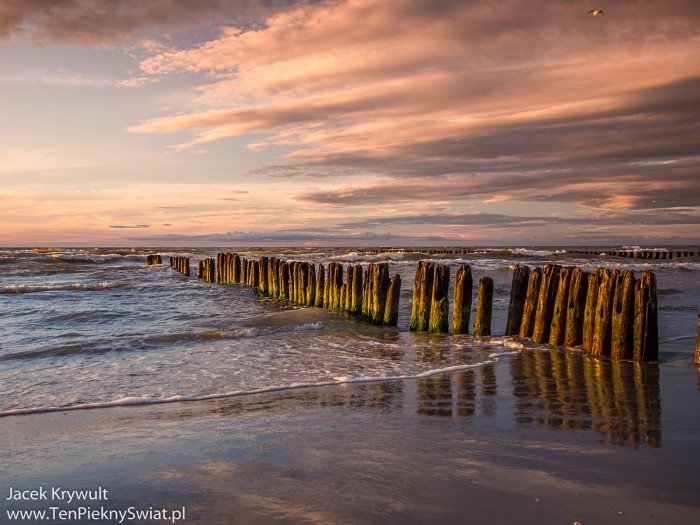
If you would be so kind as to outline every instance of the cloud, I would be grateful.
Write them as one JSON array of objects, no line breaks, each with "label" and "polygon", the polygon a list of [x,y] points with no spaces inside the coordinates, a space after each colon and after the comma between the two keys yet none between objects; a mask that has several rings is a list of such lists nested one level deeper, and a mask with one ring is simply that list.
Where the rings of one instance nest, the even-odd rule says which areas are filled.
[{"label": "cloud", "polygon": [[140,224],[138,225],[111,225],[110,228],[121,229],[139,229],[148,228],[151,226],[149,225]]},{"label": "cloud", "polygon": [[224,29],[218,38],[188,49],[172,49],[156,53],[140,63],[145,74],[207,73],[213,80],[198,87],[195,105],[207,109],[144,121],[130,129],[140,133],[190,132],[194,137],[181,148],[252,134],[263,137],[250,145],[257,150],[274,145],[291,146],[287,167],[271,166],[250,173],[284,176],[319,173],[376,174],[381,182],[301,193],[299,200],[338,206],[423,199],[558,200],[603,208],[629,209],[649,207],[652,200],[663,206],[688,206],[700,187],[697,178],[700,108],[700,30],[694,22],[700,15],[700,3],[688,0],[675,0],[668,4],[632,1],[618,3],[606,11],[605,20],[589,18],[577,3],[544,3],[535,10],[524,0],[489,2],[441,2],[428,8],[420,1],[383,1],[381,8],[368,0],[351,0],[294,6],[270,15],[263,25],[248,30]]},{"label": "cloud", "polygon": [[286,246],[302,244],[348,246],[375,245],[398,245],[402,243],[410,244],[443,242],[449,240],[439,235],[397,235],[390,233],[356,232],[334,230],[330,229],[291,230],[276,232],[257,231],[253,232],[240,231],[194,235],[180,234],[172,234],[132,237],[128,237],[127,240],[146,242],[195,244],[200,245],[223,244],[247,246]]},{"label": "cloud", "polygon": [[5,39],[14,34],[25,34],[39,43],[58,42],[76,45],[96,44],[101,45],[111,44],[116,40],[128,38],[138,31],[153,29],[164,31],[175,31],[188,29],[194,26],[208,26],[214,18],[221,25],[229,23],[245,26],[263,18],[274,10],[291,2],[283,0],[267,0],[263,2],[252,0],[206,0],[194,2],[187,0],[121,0],[117,2],[106,2],[99,0],[66,0],[56,1],[34,0],[4,0],[0,5],[0,39]]}]

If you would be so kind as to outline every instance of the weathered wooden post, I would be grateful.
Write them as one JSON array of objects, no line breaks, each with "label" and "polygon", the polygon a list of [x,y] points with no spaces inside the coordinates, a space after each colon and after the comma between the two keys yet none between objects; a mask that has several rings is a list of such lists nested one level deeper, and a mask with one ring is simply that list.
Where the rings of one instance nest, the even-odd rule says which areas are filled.
[{"label": "weathered wooden post", "polygon": [[201,259],[198,263],[198,267],[197,278],[203,278],[204,272],[204,261],[201,261]]},{"label": "weathered wooden post", "polygon": [[331,292],[333,292],[331,296],[332,300],[331,309],[338,309],[341,307],[340,300],[341,287],[343,286],[343,274],[344,268],[342,264],[336,263],[334,268],[334,272]]},{"label": "weathered wooden post", "polygon": [[519,337],[523,338],[527,338],[532,336],[534,329],[539,293],[542,277],[542,268],[533,268],[528,286],[522,320],[520,330]]},{"label": "weathered wooden post", "polygon": [[564,344],[566,328],[566,318],[568,310],[567,305],[570,287],[571,278],[574,267],[565,267],[560,269],[558,284],[552,316],[549,341],[549,345],[559,346]]},{"label": "weathered wooden post", "polygon": [[348,265],[345,287],[345,293],[342,301],[341,308],[342,309],[348,312],[352,312],[352,291],[354,284],[355,267],[352,265]]},{"label": "weathered wooden post", "polygon": [[358,263],[354,268],[353,283],[351,293],[351,312],[357,315],[362,314],[363,300],[364,299],[363,294],[363,267]]},{"label": "weathered wooden post", "polygon": [[317,278],[316,291],[315,306],[320,308],[324,307],[325,283],[326,285],[325,275],[325,271],[323,263],[319,263]]},{"label": "weathered wooden post", "polygon": [[434,267],[433,285],[430,304],[429,325],[428,329],[429,333],[447,333],[449,328],[449,307],[448,294],[450,278],[450,270],[448,266],[436,264]]},{"label": "weathered wooden post", "polygon": [[645,270],[635,285],[635,306],[634,329],[633,357],[634,361],[652,361],[658,359],[658,327],[657,304],[657,285],[655,276],[651,271]]},{"label": "weathered wooden post", "polygon": [[453,314],[453,335],[464,334],[468,334],[470,322],[473,285],[473,279],[471,271],[471,266],[467,264],[461,264],[458,268],[455,276]]},{"label": "weathered wooden post", "polygon": [[307,277],[308,281],[306,293],[306,306],[314,306],[316,301],[316,297],[317,291],[316,285],[317,279],[316,281],[315,264],[307,262]]},{"label": "weathered wooden post", "polygon": [[265,256],[261,256],[258,262],[259,268],[259,275],[260,289],[263,294],[267,295],[269,291],[269,257]]},{"label": "weathered wooden post", "polygon": [[583,340],[583,325],[589,275],[578,268],[574,268],[571,274],[568,295],[566,319],[566,328],[564,341],[564,345],[568,347],[574,347],[582,344]]},{"label": "weathered wooden post", "polygon": [[434,272],[435,264],[428,261],[420,261],[417,266],[413,294],[412,311],[409,328],[414,331],[427,331],[430,319],[431,297],[433,285]]},{"label": "weathered wooden post", "polygon": [[368,282],[370,298],[369,300],[371,305],[370,310],[369,322],[375,325],[379,325],[383,324],[389,284],[389,280],[388,263],[372,263],[369,268],[367,278]]},{"label": "weathered wooden post", "polygon": [[222,283],[223,281],[222,275],[223,267],[223,262],[224,254],[220,252],[221,253],[217,253],[216,260],[216,267],[215,282],[218,283]]},{"label": "weathered wooden post", "polygon": [[477,305],[477,309],[474,328],[474,335],[477,337],[485,337],[491,335],[492,302],[493,300],[493,278],[484,276],[480,279]]},{"label": "weathered wooden post", "polygon": [[[524,311],[530,275],[530,268],[527,266],[517,265],[514,271],[511,290],[507,322],[505,333],[506,336],[515,335],[519,335],[521,325]],[[456,311],[456,302],[455,304],[455,313]],[[457,288],[454,289],[456,294]]]},{"label": "weathered wooden post", "polygon": [[279,266],[280,295],[280,298],[287,300],[289,299],[289,274],[290,272],[289,267],[289,263],[286,261],[282,261]]},{"label": "weathered wooden post", "polygon": [[589,275],[587,279],[587,291],[584,311],[582,345],[583,350],[590,353],[593,347],[593,340],[595,328],[595,323],[598,294],[598,289],[601,271],[600,269],[596,269],[594,273]]},{"label": "weathered wooden post", "polygon": [[260,284],[260,268],[259,261],[255,260],[251,260],[251,286],[255,288],[259,288]]},{"label": "weathered wooden post", "polygon": [[242,256],[241,261],[241,283],[247,285],[249,285],[249,280],[248,259]]},{"label": "weathered wooden post", "polygon": [[390,281],[386,300],[386,304],[384,314],[383,325],[388,326],[397,326],[398,318],[400,293],[401,291],[401,279],[398,273]]},{"label": "weathered wooden post", "polygon": [[532,341],[538,343],[547,343],[549,339],[556,292],[558,288],[558,277],[561,267],[557,265],[547,265],[543,268],[542,275],[542,281],[540,287],[537,303],[537,309],[535,319],[535,323],[532,336]]},{"label": "weathered wooden post", "polygon": [[633,271],[625,271],[617,278],[616,282],[613,302],[612,319],[611,346],[611,358],[616,359],[628,359],[632,357],[633,353],[634,299],[635,278]]},{"label": "weathered wooden post", "polygon": [[601,269],[599,281],[598,290],[598,297],[596,302],[595,319],[591,352],[592,355],[597,355],[610,356],[611,346],[612,311],[616,281],[619,274],[618,270]]}]

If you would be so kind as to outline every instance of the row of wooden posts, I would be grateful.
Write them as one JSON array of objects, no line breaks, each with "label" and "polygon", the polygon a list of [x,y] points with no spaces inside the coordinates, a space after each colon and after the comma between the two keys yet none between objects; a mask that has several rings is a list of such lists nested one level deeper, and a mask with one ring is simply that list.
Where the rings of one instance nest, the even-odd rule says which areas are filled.
[{"label": "row of wooden posts", "polygon": [[371,263],[364,273],[361,265],[349,265],[344,279],[344,268],[342,264],[331,262],[325,267],[322,263],[317,267],[312,263],[304,261],[288,261],[273,257],[263,256],[258,259],[249,259],[234,253],[219,253],[216,259],[210,258],[199,262],[198,277],[207,282],[229,284],[242,284],[259,289],[262,294],[298,305],[340,310],[360,317],[375,325],[397,326],[401,283],[399,274],[390,279],[388,263]]},{"label": "row of wooden posts", "polygon": [[595,250],[567,250],[567,253],[586,255],[605,256],[612,256],[628,258],[653,259],[666,259],[685,258],[700,257],[700,251],[676,250],[623,250],[609,250],[605,251]]},{"label": "row of wooden posts", "polygon": [[176,257],[170,257],[170,267],[178,271],[184,275],[190,277],[190,259],[187,257],[178,256]]},{"label": "row of wooden posts", "polygon": [[[447,333],[449,329],[449,303],[448,294],[450,282],[450,267],[428,261],[420,261],[417,266],[413,292],[412,309],[409,328],[414,331],[426,331],[430,333]],[[452,334],[468,334],[470,325],[473,281],[470,265],[463,264],[458,267],[455,277]],[[493,298],[493,279],[485,276],[480,279],[474,328],[474,336],[481,337],[491,335],[492,302]]]},{"label": "row of wooden posts", "polygon": [[162,259],[161,255],[156,254],[152,254],[147,256],[147,265],[157,265],[162,264]]},{"label": "row of wooden posts", "polygon": [[[519,265],[514,270],[505,335],[529,339],[536,343],[580,348],[591,354],[638,361],[658,360],[657,284],[654,274],[645,270],[637,280],[632,272],[599,268],[592,273],[583,272],[580,268],[551,265],[532,269]],[[397,326],[401,280],[398,274],[390,279],[388,263],[372,263],[365,269],[360,265],[348,265],[345,283],[343,265],[333,262],[316,266],[309,262],[287,261],[274,257],[246,258],[234,253],[221,253],[216,257],[199,262],[198,277],[208,282],[238,283],[257,288],[264,294],[300,305],[336,309],[357,315],[375,325]],[[409,330],[446,334],[449,330],[449,307],[450,267],[429,261],[419,261],[416,271]],[[455,274],[452,334],[469,334],[473,281],[470,265],[461,264]],[[480,279],[473,334],[478,337],[491,335],[493,280],[485,276]],[[170,266],[189,276],[189,258],[172,257]],[[695,359],[700,365],[700,315],[698,321],[698,341]]]},{"label": "row of wooden posts", "polygon": [[592,273],[587,273],[576,267],[563,267],[556,265],[548,265],[543,268],[516,267],[511,292],[506,334],[530,339],[534,342],[571,347],[581,346],[583,350],[593,355],[603,355],[618,359],[633,359],[638,362],[658,360],[657,287],[655,275],[649,270],[643,272],[638,281],[632,271],[621,271],[598,268]]}]

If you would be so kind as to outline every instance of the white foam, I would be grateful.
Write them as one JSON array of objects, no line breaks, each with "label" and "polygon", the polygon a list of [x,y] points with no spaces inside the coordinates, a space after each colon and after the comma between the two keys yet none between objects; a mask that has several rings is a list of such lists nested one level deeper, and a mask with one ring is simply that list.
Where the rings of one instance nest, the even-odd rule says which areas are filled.
[{"label": "white foam", "polygon": [[419,379],[471,369],[497,363],[502,356],[514,355],[519,352],[499,352],[489,354],[488,359],[477,363],[457,365],[429,370],[413,374],[407,374],[392,376],[377,376],[359,377],[335,376],[329,381],[292,383],[285,385],[276,385],[248,390],[240,390],[195,396],[185,395],[176,395],[161,398],[155,397],[127,397],[105,402],[85,403],[67,406],[51,406],[13,409],[0,411],[0,417],[19,415],[94,409],[140,405],[145,405],[195,401],[203,401],[291,390],[334,386],[346,384],[357,384]]},{"label": "white foam", "polygon": [[13,284],[0,286],[0,294],[14,294],[31,293],[52,291],[67,290],[99,291],[120,286],[120,283],[111,283],[106,281],[98,283],[67,283],[28,285],[29,284]]}]

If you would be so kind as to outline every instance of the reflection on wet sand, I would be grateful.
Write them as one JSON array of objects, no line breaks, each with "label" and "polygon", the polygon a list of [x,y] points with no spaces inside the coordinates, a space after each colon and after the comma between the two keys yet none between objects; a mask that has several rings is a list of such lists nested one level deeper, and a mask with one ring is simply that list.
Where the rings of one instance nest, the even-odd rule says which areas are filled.
[{"label": "reflection on wet sand", "polygon": [[[493,365],[486,365],[475,369],[471,369],[455,373],[451,375],[442,375],[419,379],[417,383],[418,403],[417,413],[424,415],[467,417],[475,415],[477,411],[477,404],[481,414],[488,415],[495,414],[495,402],[492,398],[497,392],[495,371]],[[477,395],[477,375],[480,386],[480,396]]]},{"label": "reflection on wet sand", "polygon": [[653,447],[661,447],[661,405],[659,381],[659,369],[657,364],[626,361],[612,361],[563,350],[544,350],[540,351],[524,351],[511,359],[511,369],[514,395],[516,399],[516,417],[519,424],[540,424],[553,429],[568,429],[596,430],[607,443],[637,447],[641,444]]},{"label": "reflection on wet sand", "polygon": [[378,382],[342,385],[336,387],[287,390],[260,395],[236,397],[220,400],[210,412],[223,416],[232,416],[263,411],[285,412],[292,408],[297,409],[305,409],[319,407],[336,407],[369,408],[387,411],[401,411],[404,385],[401,381],[384,381]]}]

